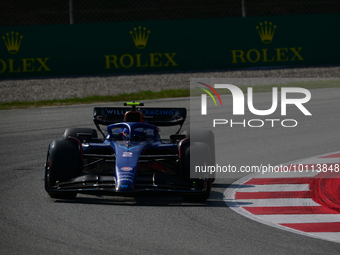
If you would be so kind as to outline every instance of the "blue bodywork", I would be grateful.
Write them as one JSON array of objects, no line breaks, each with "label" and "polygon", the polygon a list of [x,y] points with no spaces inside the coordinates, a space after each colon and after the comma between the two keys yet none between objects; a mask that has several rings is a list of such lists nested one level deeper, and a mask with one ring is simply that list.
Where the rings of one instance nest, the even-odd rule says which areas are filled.
[{"label": "blue bodywork", "polygon": [[[100,150],[104,148],[112,148],[113,153],[112,160],[113,164],[111,172],[107,172],[103,175],[110,175],[110,173],[114,173],[114,190],[108,190],[117,193],[126,194],[147,191],[140,186],[136,188],[136,182],[138,179],[138,165],[142,162],[146,163],[151,161],[156,162],[163,160],[171,160],[175,162],[179,157],[179,149],[178,140],[171,141],[169,140],[165,142],[160,139],[158,126],[146,123],[131,122],[121,123],[108,125],[105,140],[101,143],[87,143],[82,145],[83,157],[85,158],[95,158],[100,156],[91,154],[93,151]],[[157,187],[154,180],[156,175],[152,175],[144,174],[144,178],[148,180],[144,185],[150,191]],[[149,149],[160,151],[167,151],[167,155],[145,155],[145,152]],[[81,176],[74,179],[74,182],[81,182],[85,180]],[[185,181],[179,180],[178,183],[184,185]],[[157,177],[162,174],[158,172]],[[105,160],[111,162],[110,159]],[[87,179],[87,183],[91,180]],[[107,158],[110,158],[109,154]]]},{"label": "blue bodywork", "polygon": [[[108,143],[113,149],[115,153],[116,157],[115,173],[116,185],[116,192],[123,191],[121,192],[133,191],[137,175],[137,167],[140,155],[149,147],[153,147],[162,146],[159,140],[158,128],[154,125],[143,123],[121,123],[117,124],[113,124],[108,126],[108,134],[104,143]],[[115,131],[119,136],[122,131],[127,131],[127,135],[122,134],[122,141],[111,141],[111,136],[113,136],[114,129],[118,129],[118,131]],[[146,140],[146,134],[140,134],[149,130],[153,131],[151,136],[147,142]],[[134,141],[134,136],[137,135],[139,141]],[[145,139],[140,136],[145,135]]]},{"label": "blue bodywork", "polygon": [[[78,148],[80,172],[75,172],[71,178],[66,178],[59,181],[66,174],[63,169],[55,170],[50,154],[58,155],[50,148],[45,169],[46,176],[45,189],[52,197],[56,197],[56,193],[72,194],[77,193],[118,195],[127,196],[148,192],[187,194],[210,194],[211,182],[205,177],[199,179],[190,179],[189,175],[188,158],[184,158],[183,151],[190,146],[189,139],[184,135],[179,134],[180,129],[168,139],[160,139],[158,126],[168,126],[183,125],[186,117],[186,108],[131,108],[114,107],[108,108],[95,107],[94,112],[94,122],[97,128],[104,138],[97,138],[97,132],[93,129],[72,128],[79,131],[63,137],[65,144],[56,143],[60,146],[66,146],[67,141],[71,141],[76,147],[69,148]],[[134,116],[141,117],[142,121],[130,122],[121,122],[122,117],[128,112],[133,112]],[[107,127],[106,135],[100,128],[99,124]],[[56,183],[51,175],[58,176]],[[81,129],[92,133],[82,133]]]}]

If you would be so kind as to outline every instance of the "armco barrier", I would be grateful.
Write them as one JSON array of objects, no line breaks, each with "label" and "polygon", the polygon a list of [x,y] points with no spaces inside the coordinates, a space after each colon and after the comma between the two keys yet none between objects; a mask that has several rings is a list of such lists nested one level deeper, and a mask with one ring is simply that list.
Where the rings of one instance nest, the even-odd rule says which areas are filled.
[{"label": "armco barrier", "polygon": [[218,69],[248,68],[255,67],[340,64],[339,34],[336,26],[340,23],[340,14],[319,14],[315,15],[283,16],[197,20],[132,22],[114,23],[5,27],[0,27],[0,78],[36,76],[116,74],[121,73],[132,73]]}]

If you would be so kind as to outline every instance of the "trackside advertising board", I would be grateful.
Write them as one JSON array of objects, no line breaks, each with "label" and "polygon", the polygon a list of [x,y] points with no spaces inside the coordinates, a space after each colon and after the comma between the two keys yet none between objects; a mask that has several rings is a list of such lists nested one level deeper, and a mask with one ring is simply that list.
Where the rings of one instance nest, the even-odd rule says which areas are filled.
[{"label": "trackside advertising board", "polygon": [[214,19],[208,20],[158,21],[61,25],[26,26],[14,27],[0,27],[0,78],[15,77],[62,75],[86,75],[178,71],[213,69],[222,69],[245,68],[275,66],[336,64],[340,63],[339,33],[337,33],[337,24],[340,24],[340,14],[314,15]]}]

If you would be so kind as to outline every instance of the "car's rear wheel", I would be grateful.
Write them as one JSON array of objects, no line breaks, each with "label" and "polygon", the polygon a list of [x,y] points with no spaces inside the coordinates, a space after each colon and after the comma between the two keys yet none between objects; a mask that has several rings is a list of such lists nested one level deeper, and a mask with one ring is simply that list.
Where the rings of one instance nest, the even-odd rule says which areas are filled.
[{"label": "car's rear wheel", "polygon": [[55,198],[75,198],[77,194],[76,192],[54,192],[49,189],[57,187],[59,182],[67,181],[80,175],[81,171],[81,158],[80,151],[78,145],[75,141],[67,140],[62,140],[58,141],[53,141],[50,145],[48,150],[47,159],[45,167],[45,188],[50,197]]},{"label": "car's rear wheel", "polygon": [[81,143],[85,140],[87,141],[91,141],[94,138],[98,138],[97,132],[95,129],[87,128],[69,128],[65,130],[62,139],[64,140],[70,137],[73,137],[78,139]]},{"label": "car's rear wheel", "polygon": [[[189,201],[202,201],[207,200],[210,196],[211,191],[212,187],[212,180],[213,179],[209,178],[209,173],[203,172],[199,173],[195,172],[195,168],[198,166],[203,168],[212,165],[212,160],[210,150],[207,144],[203,143],[193,143],[185,149],[181,162],[182,165],[181,168],[184,173],[184,179],[197,190],[201,190],[201,193],[190,193],[182,195],[182,199]],[[190,171],[193,175],[194,171],[198,178],[190,178]]]}]

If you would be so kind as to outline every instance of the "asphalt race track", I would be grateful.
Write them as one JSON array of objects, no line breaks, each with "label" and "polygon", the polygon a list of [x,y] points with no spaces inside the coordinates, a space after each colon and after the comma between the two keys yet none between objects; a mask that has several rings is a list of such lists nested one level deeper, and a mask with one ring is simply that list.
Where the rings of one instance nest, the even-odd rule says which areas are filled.
[{"label": "asphalt race track", "polygon": [[[57,200],[49,198],[43,187],[43,172],[48,144],[53,140],[60,139],[64,130],[69,127],[95,127],[92,123],[92,110],[94,105],[59,107],[0,111],[0,157],[1,161],[0,174],[0,254],[309,254],[340,254],[340,244],[301,235],[268,226],[239,215],[229,208],[223,200],[224,190],[234,188],[230,184],[247,175],[246,173],[233,173],[221,176],[215,183],[211,197],[206,203],[185,203],[177,196],[166,197],[162,196],[130,198],[79,195],[75,200]],[[245,165],[278,164],[339,150],[340,89],[318,89],[311,90],[312,98],[306,105],[312,116],[306,117],[297,109],[289,109],[286,118],[299,120],[299,125],[294,128],[285,128],[280,126],[259,128],[227,127],[219,127],[216,133],[216,152],[218,164]],[[177,99],[145,102],[145,106],[189,106],[189,99]],[[231,118],[231,96],[225,96],[226,108],[217,108],[210,111],[218,118]],[[266,110],[271,104],[271,95],[267,93],[255,94],[258,99]],[[191,115],[200,114],[199,109],[191,111]],[[271,117],[281,118],[279,112]],[[244,118],[251,118],[247,113]]]}]

